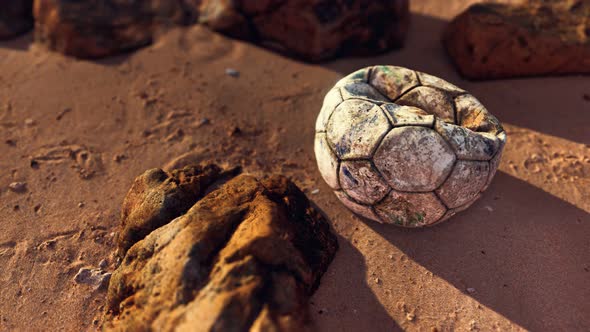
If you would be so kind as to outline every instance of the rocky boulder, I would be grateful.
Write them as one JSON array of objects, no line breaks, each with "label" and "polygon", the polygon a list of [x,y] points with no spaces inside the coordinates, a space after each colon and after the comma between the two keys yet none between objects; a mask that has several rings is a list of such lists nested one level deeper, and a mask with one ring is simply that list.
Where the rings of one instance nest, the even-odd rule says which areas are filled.
[{"label": "rocky boulder", "polygon": [[402,46],[409,24],[409,0],[387,0],[383,1],[361,0],[339,1],[309,0],[267,0],[263,1],[231,0],[204,0],[201,9],[199,21],[213,29],[237,38],[250,40],[275,50],[310,61],[320,61],[344,54],[358,54],[362,55],[379,53],[394,48]]},{"label": "rocky boulder", "polygon": [[557,1],[525,0],[521,5],[514,5],[491,3],[474,4],[453,20],[446,29],[443,40],[447,51],[462,75],[472,79],[488,79],[536,75],[590,73],[590,0],[561,0]]},{"label": "rocky boulder", "polygon": [[83,58],[96,58],[110,55],[133,49],[150,43],[157,32],[161,29],[172,26],[189,24],[196,22],[200,0],[91,0],[79,1],[57,0],[35,0],[34,8],[35,24],[35,38],[37,42],[46,46],[50,49],[68,55]]},{"label": "rocky boulder", "polygon": [[[318,285],[337,249],[337,241],[327,222],[293,183],[281,176],[258,179],[248,175],[241,175],[207,186],[208,179],[220,178],[219,174],[234,174],[215,167],[199,167],[189,166],[178,172],[168,174],[159,170],[149,170],[137,179],[125,201],[124,211],[130,211],[137,216],[134,223],[122,223],[122,234],[133,232],[129,225],[138,225],[141,215],[153,221],[153,216],[161,216],[157,223],[145,222],[150,225],[163,224],[140,229],[155,229],[145,236],[128,236],[129,241],[120,242],[120,252],[126,252],[122,262],[112,275],[108,290],[107,310],[103,327],[106,330],[193,330],[197,331],[298,330],[309,328],[307,313],[307,301]],[[171,201],[185,203],[179,211],[190,205],[189,209],[178,214],[165,212],[169,196],[176,196]],[[195,195],[179,195],[171,182],[187,184],[185,189],[195,188]],[[129,214],[123,211],[123,220]]]},{"label": "rocky boulder", "polygon": [[25,32],[29,30],[33,27],[33,23],[32,6],[33,0],[0,0],[0,40],[9,38]]}]

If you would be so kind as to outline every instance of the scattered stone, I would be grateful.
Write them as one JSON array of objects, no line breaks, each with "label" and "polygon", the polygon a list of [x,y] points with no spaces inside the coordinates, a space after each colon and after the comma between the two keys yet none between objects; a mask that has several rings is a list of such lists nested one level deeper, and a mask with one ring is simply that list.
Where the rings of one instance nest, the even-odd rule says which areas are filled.
[{"label": "scattered stone", "polygon": [[79,202],[78,205],[79,208],[83,208],[85,205],[85,203],[83,202]]},{"label": "scattered stone", "polygon": [[71,108],[66,108],[64,109],[56,116],[56,120],[59,121],[63,118],[64,115],[70,112],[71,112]]},{"label": "scattered stone", "polygon": [[374,280],[376,284],[380,284],[381,282],[380,278],[375,278]]},{"label": "scattered stone", "polygon": [[33,169],[38,169],[39,167],[39,162],[37,160],[33,159],[31,159],[30,163],[30,167]]},{"label": "scattered stone", "polygon": [[27,183],[25,182],[13,182],[8,185],[9,189],[17,193],[22,193],[26,192],[27,188]]},{"label": "scattered stone", "polygon": [[414,313],[410,313],[410,312],[406,314],[406,320],[409,321],[413,321],[415,319],[415,315]]},{"label": "scattered stone", "polygon": [[474,4],[456,18],[448,25],[444,34],[444,45],[462,75],[472,79],[490,79],[536,75],[559,74],[576,74],[590,73],[590,21],[586,18],[590,17],[590,1],[557,1],[525,0],[522,4],[516,5],[493,3],[484,3]]},{"label": "scattered stone", "polygon": [[100,288],[105,287],[108,283],[111,277],[111,273],[103,271],[102,269],[93,268],[89,267],[82,267],[74,277],[74,281],[79,284],[84,284],[92,286],[96,288]]},{"label": "scattered stone", "polygon": [[210,120],[207,118],[202,118],[197,124],[197,128],[202,127],[202,126],[210,124]]},{"label": "scattered stone", "polygon": [[27,118],[24,123],[25,123],[25,125],[30,127],[31,126],[35,125],[35,121],[33,119],[29,118]]},{"label": "scattered stone", "polygon": [[147,45],[160,30],[174,26],[191,24],[197,21],[198,8],[200,1],[196,0],[174,0],[166,1],[156,0],[134,1],[98,0],[80,1],[58,0],[37,0],[34,7],[35,25],[35,41],[50,49],[68,55],[83,58],[96,58],[115,54]]},{"label": "scattered stone", "polygon": [[[120,243],[119,252],[125,252],[125,257],[111,278],[107,298],[107,310],[103,330],[184,330],[198,325],[201,330],[301,330],[307,326],[307,299],[313,294],[337,249],[337,241],[324,217],[311,206],[304,194],[291,182],[282,176],[273,176],[259,180],[249,175],[239,175],[203,196],[209,180],[219,178],[220,168],[212,166],[207,169],[193,166],[168,173],[158,170],[149,170],[137,179],[125,199],[122,232],[128,234],[127,211],[132,211],[136,218],[135,225],[146,225],[141,230],[142,236],[127,236],[134,241]],[[168,205],[172,203],[183,207],[170,214]],[[155,228],[151,216],[163,216]],[[183,186],[184,196],[178,195],[176,186]]]},{"label": "scattered stone", "polygon": [[489,212],[493,212],[494,210],[491,206],[487,205],[483,207],[485,208],[484,209],[488,211]]},{"label": "scattered stone", "polygon": [[0,40],[7,39],[28,31],[33,28],[33,21],[32,10],[33,0],[6,0],[1,2],[0,19]]},{"label": "scattered stone", "polygon": [[314,195],[318,194],[320,191],[319,189],[315,189],[311,191],[311,194]]},{"label": "scattered stone", "polygon": [[240,76],[240,72],[238,70],[231,68],[226,68],[225,70],[225,74],[232,77],[236,77],[236,78]]},{"label": "scattered stone", "polygon": [[123,256],[132,244],[142,239],[154,230],[164,225],[173,219],[183,214],[200,199],[205,195],[207,190],[216,182],[226,180],[236,175],[240,170],[236,168],[228,170],[223,170],[216,165],[211,164],[202,166],[194,165],[167,172],[160,169],[150,169],[136,179],[125,198],[122,209],[122,229],[118,237],[119,256]]},{"label": "scattered stone", "polygon": [[311,61],[321,61],[343,54],[374,54],[402,46],[408,29],[410,16],[408,0],[397,0],[375,1],[366,0],[346,1],[315,1],[305,0],[283,1],[265,1],[255,2],[243,0],[231,1],[205,0],[202,5],[199,21],[214,30],[222,32],[236,38],[250,40],[272,49]]},{"label": "scattered stone", "polygon": [[476,292],[475,288],[468,288],[466,289],[468,293],[472,294]]}]

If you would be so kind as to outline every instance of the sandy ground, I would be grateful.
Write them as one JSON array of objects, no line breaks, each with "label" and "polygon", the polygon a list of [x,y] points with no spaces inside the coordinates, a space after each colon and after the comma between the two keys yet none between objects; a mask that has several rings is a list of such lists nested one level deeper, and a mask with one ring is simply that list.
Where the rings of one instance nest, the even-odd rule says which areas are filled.
[{"label": "sandy ground", "polygon": [[[105,291],[74,283],[73,277],[82,266],[96,266],[105,258],[112,270],[113,238],[118,226],[121,201],[135,176],[149,168],[160,167],[186,152],[189,159],[214,159],[233,164],[240,163],[250,172],[280,172],[291,176],[330,219],[341,247],[311,302],[312,317],[321,331],[369,331],[386,330],[437,331],[498,330],[590,330],[590,142],[590,78],[578,76],[477,82],[462,81],[444,54],[438,37],[446,22],[469,2],[422,1],[412,2],[413,20],[405,49],[370,58],[348,58],[321,65],[304,64],[242,42],[234,41],[198,27],[173,30],[152,46],[131,54],[95,62],[79,61],[30,47],[31,34],[0,45],[0,330],[90,330],[104,305]],[[407,230],[360,220],[344,208],[319,176],[313,153],[314,123],[324,95],[338,78],[358,68],[375,64],[403,65],[442,77],[472,92],[507,126],[508,142],[497,179],[477,203],[449,221],[431,229]],[[16,180],[28,183],[26,193],[11,192],[7,186]],[[225,75],[226,67],[240,70],[238,78]]]}]

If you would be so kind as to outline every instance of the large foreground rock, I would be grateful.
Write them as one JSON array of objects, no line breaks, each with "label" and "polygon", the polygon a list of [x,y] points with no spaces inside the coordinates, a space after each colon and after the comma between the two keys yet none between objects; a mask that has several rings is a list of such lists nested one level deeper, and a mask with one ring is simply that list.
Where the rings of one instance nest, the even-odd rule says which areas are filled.
[{"label": "large foreground rock", "polygon": [[36,40],[53,50],[69,55],[84,58],[97,58],[136,48],[150,43],[158,31],[171,26],[184,25],[200,22],[212,29],[234,37],[251,41],[284,53],[311,61],[323,60],[342,54],[374,54],[402,45],[409,25],[409,11],[408,0],[386,0],[382,1],[362,0],[338,1],[303,0],[269,0],[265,1],[223,0],[94,0],[80,1],[58,0],[35,0]]},{"label": "large foreground rock", "polygon": [[337,1],[303,0],[282,1],[278,0],[255,1],[243,0],[203,0],[199,21],[215,30],[220,31],[234,37],[251,40],[273,49],[311,61],[325,60],[341,54],[374,54],[393,48],[402,46],[409,24],[409,0],[386,0],[382,1],[364,0]]},{"label": "large foreground rock", "polygon": [[34,10],[35,22],[35,37],[36,41],[55,51],[68,55],[84,58],[96,58],[114,54],[149,44],[159,30],[171,26],[184,25],[196,22],[200,0],[89,0],[81,1],[59,0],[35,0]]},{"label": "large foreground rock", "polygon": [[[248,175],[240,175],[224,183],[204,185],[206,195],[200,199],[202,192],[187,198],[187,205],[197,201],[189,210],[174,219],[174,214],[153,212],[166,209],[160,199],[141,200],[137,194],[148,192],[163,193],[164,197],[173,196],[170,182],[176,182],[179,174],[189,174],[187,178],[199,178],[198,173],[208,173],[199,179],[219,177],[219,168],[210,166],[198,168],[188,166],[175,175],[157,170],[148,171],[138,178],[126,199],[126,205],[134,203],[134,207],[125,206],[124,211],[134,210],[136,216],[168,216],[165,224],[134,243],[127,251],[121,264],[113,274],[109,285],[107,311],[104,324],[105,330],[145,330],[168,331],[176,329],[193,331],[298,330],[309,328],[307,320],[307,299],[316,290],[320,279],[337,250],[337,242],[326,221],[310,204],[306,197],[293,183],[281,176],[273,176],[260,180]],[[123,225],[123,234],[128,233],[129,222]],[[121,242],[120,251],[125,251],[128,242]]]},{"label": "large foreground rock", "polygon": [[0,39],[6,39],[25,32],[29,30],[33,27],[33,23],[32,6],[33,0],[0,0]]},{"label": "large foreground rock", "polygon": [[473,5],[453,20],[448,26],[444,35],[444,45],[463,76],[474,79],[483,79],[552,74],[590,73],[590,8],[590,0],[561,0],[557,1],[525,0],[522,5],[513,5],[486,3]]}]

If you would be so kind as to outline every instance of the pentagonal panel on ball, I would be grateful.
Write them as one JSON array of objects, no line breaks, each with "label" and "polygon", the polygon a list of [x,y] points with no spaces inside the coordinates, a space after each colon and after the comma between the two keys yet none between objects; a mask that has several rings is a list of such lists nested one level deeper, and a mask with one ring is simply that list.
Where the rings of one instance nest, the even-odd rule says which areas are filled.
[{"label": "pentagonal panel on ball", "polygon": [[453,151],[445,141],[434,130],[424,127],[406,126],[392,129],[385,137],[377,149],[373,159],[376,166],[392,188],[401,191],[423,192],[435,190],[446,178],[450,172],[455,161],[456,157]]},{"label": "pentagonal panel on ball", "polygon": [[338,165],[339,161],[332,151],[327,141],[325,133],[317,133],[315,137],[314,149],[319,170],[323,178],[330,187],[334,189],[339,189],[340,187],[338,180]]},{"label": "pentagonal panel on ball", "polygon": [[327,132],[327,138],[339,159],[369,159],[378,143],[390,128],[390,124],[382,110],[376,105],[370,102],[361,100],[354,99],[342,102],[335,110],[328,123]]},{"label": "pentagonal panel on ball", "polygon": [[391,190],[387,183],[369,161],[357,160],[359,161],[343,161],[340,166],[339,177],[341,188],[352,198],[358,202],[365,204],[373,204],[383,198]]},{"label": "pentagonal panel on ball", "polygon": [[407,91],[412,88],[419,85],[419,82],[416,73],[412,70],[406,68],[393,66],[374,66],[369,79],[369,83],[377,89],[381,93],[386,96],[391,100],[394,100]]},{"label": "pentagonal panel on ball", "polygon": [[446,122],[455,123],[454,108],[453,101],[450,95],[438,89],[432,88],[433,87],[420,86],[410,91],[398,99],[396,103],[400,105],[412,106],[420,108],[431,114],[432,114]]},{"label": "pentagonal panel on ball", "polygon": [[448,208],[456,208],[465,204],[473,200],[480,192],[485,185],[488,179],[489,169],[489,163],[485,161],[468,161],[458,160],[451,173],[441,187],[435,191]]},{"label": "pentagonal panel on ball", "polygon": [[390,223],[406,227],[417,227],[426,226],[435,223],[445,215],[446,208],[432,192],[428,193],[405,193],[392,191],[387,197],[376,205],[374,209],[376,213],[383,222]]},{"label": "pentagonal panel on ball", "polygon": [[388,103],[381,105],[381,107],[387,116],[392,123],[394,127],[398,127],[412,125],[416,126],[433,127],[435,119],[433,115],[427,113],[421,109],[415,107],[409,106],[401,106],[394,103]]}]

